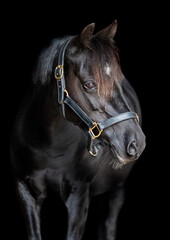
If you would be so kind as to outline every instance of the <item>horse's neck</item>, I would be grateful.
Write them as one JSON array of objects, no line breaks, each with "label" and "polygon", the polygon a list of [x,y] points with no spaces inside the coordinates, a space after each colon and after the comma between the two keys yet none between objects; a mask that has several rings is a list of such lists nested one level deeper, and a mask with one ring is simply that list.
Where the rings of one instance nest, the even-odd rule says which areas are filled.
[{"label": "horse's neck", "polygon": [[[47,117],[51,116],[53,118],[57,116],[58,114],[57,99],[56,94],[56,90],[54,84],[50,83],[52,84],[40,85],[35,85],[35,87],[32,96],[32,107],[36,107],[37,109],[39,114],[45,114],[46,118]],[[56,102],[55,100],[56,98]]]},{"label": "horse's neck", "polygon": [[64,144],[68,144],[79,139],[82,134],[82,132],[79,127],[74,126],[73,124],[66,120],[61,117],[57,101],[57,95],[55,86],[48,85],[46,86],[36,86],[32,95],[31,101],[29,109],[29,126],[31,129],[32,135],[34,135],[37,139],[41,141],[41,139],[47,143],[47,145],[50,145],[55,148],[57,146],[61,148]]}]

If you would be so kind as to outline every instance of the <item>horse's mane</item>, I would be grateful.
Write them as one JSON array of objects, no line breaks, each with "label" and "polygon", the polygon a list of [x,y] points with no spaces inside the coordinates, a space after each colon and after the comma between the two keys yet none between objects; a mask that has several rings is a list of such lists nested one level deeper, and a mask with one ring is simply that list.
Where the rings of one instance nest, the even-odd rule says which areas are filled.
[{"label": "horse's mane", "polygon": [[64,38],[57,38],[52,40],[49,46],[43,49],[38,58],[38,60],[36,68],[34,73],[33,74],[33,82],[36,83],[39,81],[42,84],[48,83],[52,80],[51,79],[53,68],[53,64],[57,54],[58,50],[64,41],[65,41],[66,37]]},{"label": "horse's mane", "polygon": [[[115,46],[114,41],[102,39],[102,38],[94,36],[90,41],[90,45],[84,46],[89,51],[87,51],[92,62],[92,70],[97,84],[98,90],[98,95],[101,95],[105,97],[111,96],[114,88],[114,83],[116,80],[121,78],[121,70],[119,64],[119,58],[117,49]],[[53,71],[54,63],[56,59],[58,51],[60,47],[64,42],[67,37],[63,38],[57,38],[51,41],[50,45],[42,51],[39,57],[35,72],[33,74],[33,82],[35,83],[39,82],[42,84],[50,83]],[[107,64],[112,66],[112,74],[111,78],[105,74],[105,68]]]}]

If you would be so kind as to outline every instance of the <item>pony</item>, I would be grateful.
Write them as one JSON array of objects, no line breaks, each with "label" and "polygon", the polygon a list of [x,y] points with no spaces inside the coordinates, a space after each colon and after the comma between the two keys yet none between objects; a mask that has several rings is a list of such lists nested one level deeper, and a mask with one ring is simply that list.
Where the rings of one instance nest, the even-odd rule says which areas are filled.
[{"label": "pony", "polygon": [[99,231],[98,239],[112,240],[116,239],[116,224],[119,212],[124,201],[124,186],[127,178],[133,166],[145,148],[145,136],[141,128],[142,115],[138,98],[132,86],[122,73],[118,51],[114,39],[117,29],[117,20],[94,35],[95,23],[87,25],[77,36],[67,36],[54,39],[40,54],[36,68],[33,74],[31,84],[17,114],[11,136],[11,164],[16,185],[16,189],[26,225],[29,240],[41,240],[40,214],[42,205],[48,194],[49,189],[55,191],[65,204],[68,214],[66,240],[82,240],[86,224],[90,202],[93,197],[107,193],[107,201],[108,211]]}]

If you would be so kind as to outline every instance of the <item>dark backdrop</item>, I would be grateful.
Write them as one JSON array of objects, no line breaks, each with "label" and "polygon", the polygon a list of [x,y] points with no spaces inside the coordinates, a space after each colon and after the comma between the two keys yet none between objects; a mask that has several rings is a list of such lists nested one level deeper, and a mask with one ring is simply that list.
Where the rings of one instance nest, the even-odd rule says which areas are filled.
[{"label": "dark backdrop", "polygon": [[[8,54],[7,69],[5,75],[5,81],[8,91],[9,101],[7,102],[10,121],[7,147],[8,155],[8,159],[1,159],[5,163],[2,168],[3,186],[5,186],[2,196],[3,196],[5,213],[4,218],[4,224],[5,234],[9,234],[13,239],[22,240],[26,240],[26,234],[18,203],[16,198],[12,176],[10,171],[9,154],[9,141],[12,125],[20,103],[31,79],[31,75],[40,51],[54,38],[60,36],[78,34],[88,23],[96,22],[96,31],[100,30],[112,23],[114,19],[118,19],[118,31],[115,39],[120,52],[121,65],[124,74],[134,87],[139,97],[141,103],[143,115],[143,129],[146,135],[147,141],[147,145],[146,149],[133,170],[127,182],[127,192],[126,201],[119,217],[118,240],[127,238],[132,240],[147,239],[153,239],[159,236],[161,240],[166,230],[165,224],[166,204],[166,192],[164,186],[167,181],[165,172],[168,159],[162,156],[166,149],[162,145],[166,140],[165,135],[162,135],[162,130],[167,121],[163,122],[160,117],[164,111],[165,103],[163,90],[167,87],[161,88],[164,79],[160,70],[163,59],[160,55],[165,44],[160,41],[164,37],[163,28],[166,22],[161,16],[167,15],[161,5],[150,5],[138,2],[134,4],[127,4],[123,3],[118,6],[114,1],[106,2],[99,2],[95,7],[83,2],[77,4],[60,2],[52,3],[45,1],[39,5],[25,3],[21,4],[8,6],[7,11],[4,17],[6,22],[4,38],[7,43]],[[42,227],[44,239],[61,239],[55,231],[61,231],[64,221],[64,217],[60,211],[63,207],[62,203],[56,204],[56,200],[52,194],[44,206],[42,215],[43,219]],[[95,214],[92,204],[91,211],[91,216],[93,220],[87,227],[87,233],[91,232],[88,239],[95,239],[93,232],[93,226],[95,229]]]}]

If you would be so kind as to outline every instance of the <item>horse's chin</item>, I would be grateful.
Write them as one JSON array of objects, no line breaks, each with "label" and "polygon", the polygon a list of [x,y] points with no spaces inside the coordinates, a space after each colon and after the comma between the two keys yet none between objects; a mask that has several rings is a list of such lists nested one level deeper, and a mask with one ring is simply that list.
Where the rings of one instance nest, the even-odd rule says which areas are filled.
[{"label": "horse's chin", "polygon": [[119,163],[118,161],[114,160],[109,164],[114,170],[117,170],[121,169],[124,165]]}]

